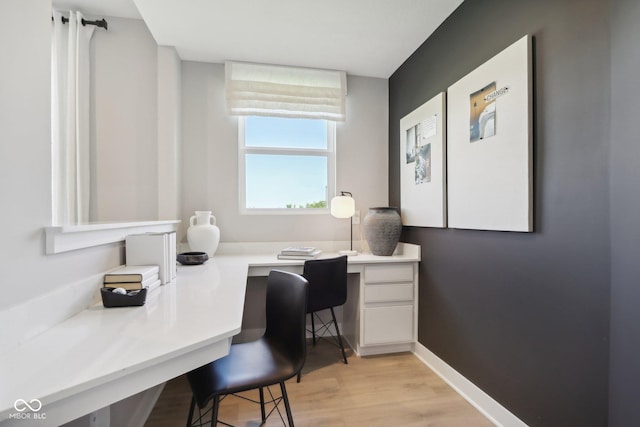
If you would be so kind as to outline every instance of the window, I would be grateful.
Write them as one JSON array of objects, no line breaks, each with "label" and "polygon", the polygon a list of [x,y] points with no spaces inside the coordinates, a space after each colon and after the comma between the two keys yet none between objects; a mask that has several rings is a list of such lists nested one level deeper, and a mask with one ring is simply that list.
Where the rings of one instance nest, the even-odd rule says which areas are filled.
[{"label": "window", "polygon": [[315,213],[328,212],[328,202],[333,195],[335,186],[335,122],[326,120],[256,116],[239,117],[239,155],[240,209],[242,213]]}]

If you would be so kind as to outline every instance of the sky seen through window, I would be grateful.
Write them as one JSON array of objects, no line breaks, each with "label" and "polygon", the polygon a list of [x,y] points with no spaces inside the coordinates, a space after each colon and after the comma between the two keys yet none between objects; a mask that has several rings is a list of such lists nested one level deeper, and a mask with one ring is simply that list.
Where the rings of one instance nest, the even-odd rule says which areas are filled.
[{"label": "sky seen through window", "polygon": [[[327,156],[303,155],[282,152],[284,153],[247,153],[245,159],[246,187],[246,208],[270,208],[303,207],[309,204],[327,200],[328,177],[327,172]],[[327,147],[327,125],[324,120],[298,119],[250,116],[245,120],[245,145],[248,149],[255,148],[314,149],[324,151]]]}]

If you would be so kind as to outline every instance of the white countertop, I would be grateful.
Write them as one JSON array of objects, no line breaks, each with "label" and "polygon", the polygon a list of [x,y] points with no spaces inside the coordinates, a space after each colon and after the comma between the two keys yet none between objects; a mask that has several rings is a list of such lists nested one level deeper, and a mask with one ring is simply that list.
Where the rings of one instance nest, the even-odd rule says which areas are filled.
[{"label": "white countertop", "polygon": [[[249,254],[217,255],[201,266],[179,266],[176,283],[163,286],[149,293],[144,306],[105,309],[100,302],[0,355],[0,423],[2,427],[13,425],[52,425],[70,420],[168,380],[228,353],[231,338],[241,330],[247,275],[265,275],[272,268],[300,269],[304,260],[278,260],[274,252],[267,254]],[[420,247],[405,244],[403,252],[389,257],[360,254],[349,258],[350,268],[359,268],[361,264],[420,261]],[[27,401],[38,398],[42,404],[41,414],[46,412],[46,423],[40,420],[17,419],[14,404],[18,398]],[[337,256],[337,253],[323,253],[321,257]]]},{"label": "white countertop", "polygon": [[[144,306],[106,309],[100,303],[85,310],[16,347],[0,355],[0,425],[16,412],[14,402],[18,399],[29,401],[35,398],[40,400],[48,422],[44,425],[52,425],[54,408],[58,401],[146,370],[173,361],[181,364],[180,357],[219,342],[223,343],[227,353],[231,337],[240,332],[248,267],[246,259],[235,257],[212,259],[200,266],[179,267],[176,283],[163,286],[149,293]],[[201,364],[190,367],[187,361],[180,369],[183,373],[207,362],[193,361]],[[25,426],[28,420],[8,419],[8,426],[13,421]],[[157,377],[154,381],[156,385],[170,378]],[[125,396],[114,396],[116,401]]]},{"label": "white countertop", "polygon": [[[263,245],[253,245],[247,244],[243,245],[238,248],[227,247],[227,254],[216,254],[214,259],[229,259],[240,258],[246,261],[249,266],[249,275],[252,275],[251,271],[263,267],[274,268],[290,266],[303,266],[304,260],[277,259],[277,255],[279,248],[285,247],[287,244],[272,244]],[[354,256],[349,256],[348,260],[349,266],[355,266],[367,264],[384,263],[409,262],[421,261],[421,250],[420,246],[401,242],[392,256],[379,256],[368,253],[359,253]],[[328,258],[340,256],[336,251],[328,250],[321,253],[317,259]]]}]

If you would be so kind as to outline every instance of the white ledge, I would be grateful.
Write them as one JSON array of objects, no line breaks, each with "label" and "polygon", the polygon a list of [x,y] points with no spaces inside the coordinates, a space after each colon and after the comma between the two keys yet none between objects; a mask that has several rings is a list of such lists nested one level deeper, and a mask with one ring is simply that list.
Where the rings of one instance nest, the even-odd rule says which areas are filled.
[{"label": "white ledge", "polygon": [[45,227],[46,243],[46,254],[54,254],[74,250],[86,248],[122,241],[126,238],[127,235],[149,232],[161,232],[176,231],[181,221],[179,220],[165,220],[163,221],[125,222],[119,223],[101,223],[55,226]]}]

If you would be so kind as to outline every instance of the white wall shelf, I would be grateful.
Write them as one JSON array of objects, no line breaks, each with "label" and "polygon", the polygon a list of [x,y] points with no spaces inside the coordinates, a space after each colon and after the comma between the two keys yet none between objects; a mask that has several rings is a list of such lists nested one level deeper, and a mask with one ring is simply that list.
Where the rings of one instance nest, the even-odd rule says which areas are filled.
[{"label": "white wall shelf", "polygon": [[158,232],[177,231],[178,227],[181,222],[180,220],[166,220],[164,221],[124,222],[118,223],[103,223],[72,225],[56,226],[45,227],[46,243],[46,254],[53,254],[102,245],[116,242],[123,241],[127,235],[144,233],[149,232]]}]

